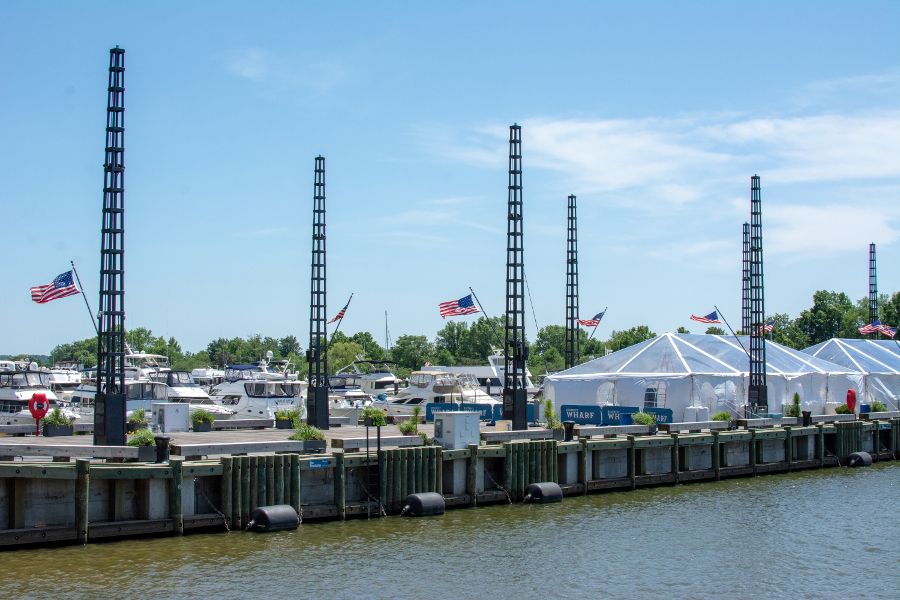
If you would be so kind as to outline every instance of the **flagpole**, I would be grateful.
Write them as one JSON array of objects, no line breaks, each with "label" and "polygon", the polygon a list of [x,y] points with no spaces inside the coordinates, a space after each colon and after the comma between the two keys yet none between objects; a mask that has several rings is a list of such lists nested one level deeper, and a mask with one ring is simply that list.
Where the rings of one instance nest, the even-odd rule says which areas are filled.
[{"label": "flagpole", "polygon": [[739,338],[735,333],[722,312],[715,304],[714,307],[718,315],[722,317],[722,319],[731,332],[733,337],[737,340],[739,344],[746,354],[749,356],[749,353],[743,345]]},{"label": "flagpole", "polygon": [[[333,339],[337,332],[339,331],[344,315],[342,314],[340,319],[339,319],[335,329],[331,336],[331,338],[328,343],[329,347],[333,341]],[[352,292],[351,295],[342,311],[344,311],[348,308],[354,294]]]},{"label": "flagpole", "polygon": [[[592,332],[588,339],[589,342],[593,337],[595,333],[597,328],[599,327],[600,321],[598,321],[597,325],[593,328]],[[608,308],[609,307],[605,307],[603,313],[602,313],[605,317],[605,313]],[[602,316],[601,319],[602,321]]]},{"label": "flagpole", "polygon": [[487,314],[480,302],[476,294],[471,286],[469,286],[470,291],[473,297],[478,305],[480,310],[485,316],[488,323],[494,332],[494,333],[498,340],[498,342],[503,343],[503,342],[491,318]]},{"label": "flagpole", "polygon": [[78,285],[80,291],[82,295],[87,309],[89,313],[90,318],[96,334],[99,336],[99,331],[97,323],[95,319],[91,308],[85,294],[76,268],[73,260],[69,260]]}]

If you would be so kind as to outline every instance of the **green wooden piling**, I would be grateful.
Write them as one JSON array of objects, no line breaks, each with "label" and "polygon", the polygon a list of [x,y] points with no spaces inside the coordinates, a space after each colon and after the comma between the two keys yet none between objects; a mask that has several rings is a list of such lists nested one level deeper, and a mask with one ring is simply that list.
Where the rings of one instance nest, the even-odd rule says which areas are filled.
[{"label": "green wooden piling", "polygon": [[469,456],[467,462],[466,487],[467,494],[470,496],[470,505],[473,507],[477,506],[477,456],[478,444],[468,444]]},{"label": "green wooden piling", "polygon": [[290,505],[291,504],[290,487],[291,478],[290,455],[286,454],[281,454],[282,460],[282,503]]},{"label": "green wooden piling", "polygon": [[631,489],[636,489],[636,477],[638,465],[636,463],[636,451],[634,445],[634,436],[630,435],[626,437],[630,441],[627,451],[627,472],[631,485]]},{"label": "green wooden piling", "polygon": [[397,450],[392,452],[392,499],[391,512],[399,511],[401,507],[400,504],[404,498],[401,497],[403,482],[403,478],[401,464],[401,453]]},{"label": "green wooden piling", "polygon": [[578,470],[577,477],[578,481],[582,486],[583,495],[587,495],[588,491],[588,481],[589,479],[587,471],[587,457],[588,459],[587,439],[583,438],[579,439],[580,447],[578,457]]},{"label": "green wooden piling", "polygon": [[788,472],[792,471],[793,459],[793,439],[791,434],[792,428],[791,426],[784,426],[785,434],[784,448],[785,462],[786,463]]},{"label": "green wooden piling", "polygon": [[443,455],[443,449],[439,446],[434,446],[435,459],[434,457],[435,465],[435,491],[439,493],[443,494],[443,471],[444,463],[442,453]]},{"label": "green wooden piling", "polygon": [[673,476],[673,485],[677,485],[679,482],[679,475],[681,470],[680,465],[680,456],[679,435],[676,431],[670,434],[673,440],[673,443],[670,449],[671,453],[671,469]]},{"label": "green wooden piling", "polygon": [[242,524],[242,498],[243,462],[241,457],[233,457],[232,474],[233,478],[232,483],[232,488],[233,500],[231,518],[231,525],[232,529],[240,529]]},{"label": "green wooden piling", "polygon": [[284,495],[284,475],[283,462],[284,456],[280,454],[273,455],[273,470],[274,486],[273,499],[272,504],[276,504],[280,505],[285,504]]},{"label": "green wooden piling", "polygon": [[343,451],[334,453],[335,460],[334,475],[334,499],[338,513],[338,517],[342,520],[346,518],[346,481],[345,458]]},{"label": "green wooden piling", "polygon": [[77,539],[82,544],[88,543],[89,527],[90,467],[90,459],[76,459],[75,506],[75,524]]},{"label": "green wooden piling", "polygon": [[233,500],[232,496],[233,492],[233,465],[234,459],[230,456],[223,456],[221,459],[222,468],[221,485],[221,509],[228,527],[232,527],[232,514]]},{"label": "green wooden piling", "polygon": [[504,461],[504,487],[508,490],[512,490],[514,486],[513,451],[513,447],[512,442],[504,442],[503,445],[505,454]]},{"label": "green wooden piling", "polygon": [[748,443],[750,455],[750,463],[752,470],[753,475],[757,475],[757,449],[756,430],[752,428],[751,433],[751,438]]},{"label": "green wooden piling", "polygon": [[412,449],[415,463],[415,485],[413,493],[417,493],[427,491],[423,469],[424,465],[423,460],[423,448],[417,447]]},{"label": "green wooden piling", "polygon": [[711,433],[713,437],[713,441],[711,449],[711,453],[712,463],[715,474],[715,480],[720,481],[720,472],[721,468],[720,464],[721,460],[721,450],[719,438],[720,432],[715,430],[714,429]]},{"label": "green wooden piling", "polygon": [[184,531],[183,499],[182,495],[183,475],[183,457],[170,457],[169,464],[171,469],[172,475],[171,483],[169,491],[169,506],[170,518],[173,519],[174,535],[183,535]]},{"label": "green wooden piling", "polygon": [[252,503],[251,492],[251,484],[252,474],[256,470],[251,468],[251,457],[247,456],[241,457],[241,488],[242,492],[241,503],[241,524],[244,525],[249,522],[249,517],[251,510]]},{"label": "green wooden piling", "polygon": [[265,457],[266,481],[266,505],[270,506],[276,504],[275,499],[275,455],[270,455]]},{"label": "green wooden piling", "polygon": [[518,442],[518,459],[517,463],[518,467],[518,485],[516,491],[516,499],[520,500],[523,496],[525,487],[530,482],[526,481],[529,477],[529,462],[530,454],[528,446],[528,442]]},{"label": "green wooden piling", "polygon": [[257,459],[257,480],[256,496],[257,506],[265,506],[267,502],[266,486],[267,482],[266,469],[266,456],[259,456]]},{"label": "green wooden piling", "polygon": [[383,466],[381,475],[382,479],[382,502],[383,506],[390,508],[393,502],[393,478],[394,472],[393,465],[392,450],[382,450],[382,464]]},{"label": "green wooden piling", "polygon": [[300,515],[302,498],[301,492],[302,490],[300,472],[300,458],[298,454],[291,453],[290,458],[290,504]]},{"label": "green wooden piling", "polygon": [[416,457],[415,448],[409,448],[404,452],[407,462],[407,495],[411,494],[416,492]]},{"label": "green wooden piling", "polygon": [[[249,488],[248,492],[249,504],[249,510],[252,512],[258,505],[258,456],[248,456],[249,482]],[[249,512],[243,517],[247,519]]]}]

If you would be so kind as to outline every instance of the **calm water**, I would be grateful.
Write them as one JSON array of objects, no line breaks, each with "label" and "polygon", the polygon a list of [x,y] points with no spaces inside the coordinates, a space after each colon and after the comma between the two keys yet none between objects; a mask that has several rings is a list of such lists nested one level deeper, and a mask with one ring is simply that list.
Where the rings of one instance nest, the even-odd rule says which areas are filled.
[{"label": "calm water", "polygon": [[886,463],[867,469],[839,469],[569,498],[561,504],[542,506],[500,506],[452,511],[441,517],[305,524],[295,532],[268,534],[214,534],[0,553],[3,564],[0,597],[115,598],[368,598],[422,599],[517,598],[762,598],[897,598],[900,593],[900,464]]}]

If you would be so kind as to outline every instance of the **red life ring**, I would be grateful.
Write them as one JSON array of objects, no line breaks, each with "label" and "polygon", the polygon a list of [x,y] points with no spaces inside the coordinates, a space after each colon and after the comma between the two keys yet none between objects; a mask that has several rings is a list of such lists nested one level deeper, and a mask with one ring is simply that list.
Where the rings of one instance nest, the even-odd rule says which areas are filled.
[{"label": "red life ring", "polygon": [[48,413],[50,403],[47,399],[45,393],[35,393],[29,401],[28,406],[30,413],[36,420],[44,417]]}]

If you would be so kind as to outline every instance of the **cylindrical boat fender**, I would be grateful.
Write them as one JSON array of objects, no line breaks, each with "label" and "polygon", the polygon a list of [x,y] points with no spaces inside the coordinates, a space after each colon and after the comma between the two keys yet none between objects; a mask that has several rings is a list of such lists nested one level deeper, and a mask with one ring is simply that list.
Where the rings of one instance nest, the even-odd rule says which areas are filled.
[{"label": "cylindrical boat fender", "polygon": [[259,532],[277,531],[291,529],[296,529],[299,525],[299,519],[298,514],[291,505],[275,505],[259,507],[252,511],[250,520],[247,526],[247,530]]},{"label": "cylindrical boat fender", "polygon": [[405,505],[401,512],[402,516],[434,516],[444,514],[446,506],[444,498],[441,494],[434,492],[422,492],[408,495],[404,503]]},{"label": "cylindrical boat fender", "polygon": [[853,452],[848,458],[848,465],[852,467],[872,466],[873,462],[872,456],[867,451]]},{"label": "cylindrical boat fender", "polygon": [[526,489],[523,501],[527,503],[544,503],[561,502],[563,497],[562,491],[559,485],[554,482],[531,483]]}]

